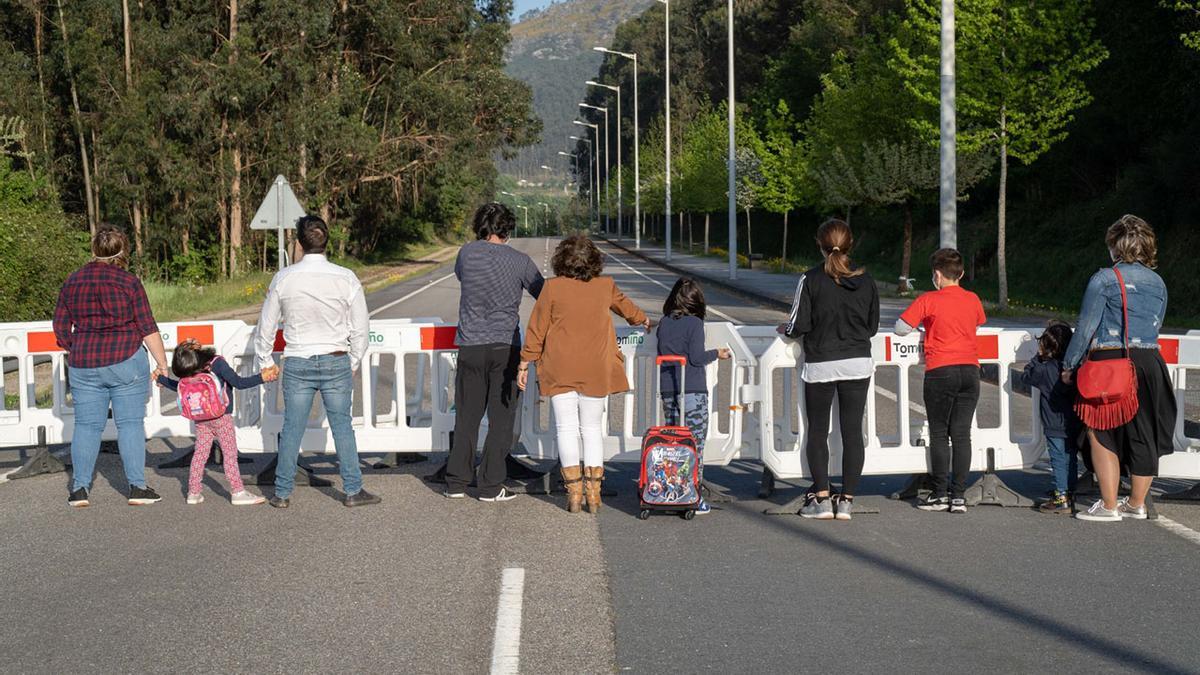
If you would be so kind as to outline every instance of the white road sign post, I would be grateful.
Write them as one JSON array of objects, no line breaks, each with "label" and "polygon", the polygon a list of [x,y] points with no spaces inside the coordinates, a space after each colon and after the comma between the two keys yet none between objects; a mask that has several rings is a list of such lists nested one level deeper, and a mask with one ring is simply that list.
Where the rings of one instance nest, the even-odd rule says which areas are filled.
[{"label": "white road sign post", "polygon": [[289,181],[281,174],[274,179],[271,187],[263,201],[255,213],[250,225],[251,229],[268,230],[273,229],[277,231],[279,269],[286,267],[285,230],[295,228],[298,220],[307,214],[292,190]]}]

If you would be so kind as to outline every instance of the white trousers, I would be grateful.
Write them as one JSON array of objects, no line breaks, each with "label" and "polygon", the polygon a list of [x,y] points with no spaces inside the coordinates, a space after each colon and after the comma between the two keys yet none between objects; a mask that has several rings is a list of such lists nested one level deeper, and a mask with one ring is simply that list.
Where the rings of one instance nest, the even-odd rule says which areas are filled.
[{"label": "white trousers", "polygon": [[580,462],[580,441],[582,436],[583,463],[587,467],[596,467],[603,466],[603,448],[602,419],[606,398],[586,396],[573,391],[552,396],[550,399],[555,418],[558,454],[563,467],[578,466]]}]

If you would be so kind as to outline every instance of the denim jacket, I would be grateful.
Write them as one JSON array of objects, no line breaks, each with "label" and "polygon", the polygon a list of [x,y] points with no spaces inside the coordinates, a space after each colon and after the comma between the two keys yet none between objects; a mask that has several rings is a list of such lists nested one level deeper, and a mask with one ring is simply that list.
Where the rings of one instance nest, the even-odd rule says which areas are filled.
[{"label": "denim jacket", "polygon": [[[1080,365],[1087,352],[1094,349],[1122,347],[1122,306],[1121,293],[1114,273],[1109,267],[1098,271],[1091,277],[1085,292],[1078,325],[1064,358],[1064,369],[1075,369]],[[1158,349],[1157,341],[1167,306],[1167,290],[1160,276],[1140,263],[1120,263],[1118,267],[1125,281],[1129,315],[1128,340],[1130,348]]]}]

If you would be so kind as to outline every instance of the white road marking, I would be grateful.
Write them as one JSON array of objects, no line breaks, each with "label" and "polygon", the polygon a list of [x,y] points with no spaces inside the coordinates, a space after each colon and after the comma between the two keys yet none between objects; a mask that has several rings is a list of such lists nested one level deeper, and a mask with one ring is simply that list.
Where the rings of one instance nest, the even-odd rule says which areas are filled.
[{"label": "white road marking", "polygon": [[[886,389],[879,385],[875,385],[875,389],[876,393],[894,402],[898,402],[898,396],[894,393]],[[923,416],[927,416],[927,412],[924,406],[915,402],[910,401],[909,406],[912,410]]]},{"label": "white road marking", "polygon": [[[659,281],[632,267],[610,253],[605,252],[605,254],[629,270],[655,284],[665,289],[669,292],[672,288]],[[726,314],[710,306],[707,311],[737,325],[743,325],[741,322]]]},{"label": "white road marking", "polygon": [[429,283],[406,295],[373,310],[368,314],[372,317],[425,291],[441,282],[454,277],[454,273],[450,273]]},{"label": "white road marking", "polygon": [[515,675],[519,673],[519,658],[525,570],[521,568],[505,568],[502,573],[493,644],[490,673],[494,675]]},{"label": "white road marking", "polygon": [[1165,516],[1159,515],[1154,522],[1165,529],[1195,544],[1200,545],[1200,533]]}]

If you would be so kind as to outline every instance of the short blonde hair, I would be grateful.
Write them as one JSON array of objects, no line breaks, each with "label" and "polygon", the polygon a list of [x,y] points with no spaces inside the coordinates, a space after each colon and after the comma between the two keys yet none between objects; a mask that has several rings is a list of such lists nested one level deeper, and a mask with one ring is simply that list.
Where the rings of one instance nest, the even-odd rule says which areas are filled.
[{"label": "short blonde hair", "polygon": [[112,225],[102,224],[93,237],[91,245],[93,260],[126,268],[129,261],[129,242],[124,232]]},{"label": "short blonde hair", "polygon": [[1108,228],[1105,239],[1107,246],[1114,254],[1117,261],[1128,263],[1140,263],[1152,269],[1157,267],[1157,252],[1156,237],[1152,228],[1145,220],[1133,215],[1124,215]]}]

